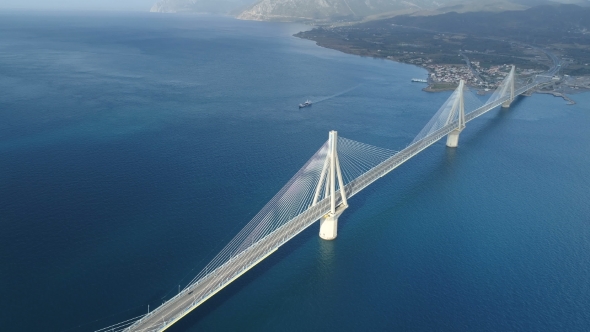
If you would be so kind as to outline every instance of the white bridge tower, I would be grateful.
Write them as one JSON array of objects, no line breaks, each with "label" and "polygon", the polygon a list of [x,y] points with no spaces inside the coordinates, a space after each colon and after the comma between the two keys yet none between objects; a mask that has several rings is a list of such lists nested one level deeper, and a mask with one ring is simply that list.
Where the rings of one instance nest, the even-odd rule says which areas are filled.
[{"label": "white bridge tower", "polygon": [[[320,230],[319,234],[322,239],[327,240],[334,240],[337,236],[337,232],[338,218],[348,206],[340,165],[337,153],[337,131],[330,131],[329,136],[329,150],[321,172],[320,179],[316,189],[312,206],[318,202],[323,187],[324,191],[324,198],[330,198],[330,212],[320,219]],[[337,199],[337,192],[341,199],[340,204],[336,205]],[[336,191],[336,179],[338,182],[338,191]]]},{"label": "white bridge tower", "polygon": [[453,104],[451,110],[447,119],[447,124],[452,122],[457,115],[458,111],[458,124],[457,128],[448,134],[447,139],[446,146],[454,148],[458,146],[459,136],[461,132],[465,127],[466,122],[465,119],[464,91],[464,82],[465,81],[461,80],[458,87],[456,91],[458,95]]},{"label": "white bridge tower", "polygon": [[[508,108],[514,99],[515,97],[515,66],[513,65],[510,72],[508,76],[507,87],[506,85],[505,89],[509,89],[510,97],[507,101],[505,101],[502,105],[503,108]],[[504,95],[506,92],[505,90]]]}]

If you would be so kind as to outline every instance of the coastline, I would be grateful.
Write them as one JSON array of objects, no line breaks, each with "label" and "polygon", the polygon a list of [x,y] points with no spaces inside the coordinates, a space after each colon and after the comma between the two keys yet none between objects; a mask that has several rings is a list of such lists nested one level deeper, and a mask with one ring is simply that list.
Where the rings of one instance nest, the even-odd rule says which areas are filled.
[{"label": "coastline", "polygon": [[320,41],[305,37],[301,35],[304,31],[293,34],[293,37],[313,41],[318,46],[324,48],[338,51],[347,54],[363,57],[371,57],[377,59],[387,60],[408,65],[411,65],[426,70],[428,74],[427,78],[428,82],[426,87],[422,88],[422,91],[433,93],[449,91],[453,91],[458,85],[454,83],[440,82],[432,82],[430,75],[432,72],[431,68],[414,63],[405,62],[400,59],[380,56],[358,49],[354,49],[342,47],[336,47],[330,46]]},{"label": "coastline", "polygon": [[430,68],[412,63],[403,62],[398,59],[391,58],[387,57],[379,57],[372,54],[366,54],[358,51],[356,52],[350,49],[338,47],[331,47],[324,44],[316,40],[304,37],[299,35],[305,31],[301,31],[292,35],[293,37],[313,41],[318,46],[324,48],[338,51],[347,54],[354,55],[362,57],[370,57],[378,59],[387,60],[399,63],[415,66],[425,70],[428,72],[428,82],[426,87],[421,90],[432,93],[439,92],[450,91],[454,90],[458,86],[455,84],[447,84],[437,83],[431,82],[429,77],[431,73]]},{"label": "coastline", "polygon": [[[409,65],[412,65],[426,70],[428,74],[427,78],[428,82],[426,87],[421,90],[425,92],[434,93],[454,90],[458,85],[454,83],[440,82],[432,82],[430,75],[432,72],[431,68],[418,64],[405,62],[398,58],[380,56],[361,49],[344,47],[337,47],[337,45],[328,45],[318,40],[311,39],[301,35],[303,31],[293,34],[294,37],[313,41],[317,46],[342,52],[342,53],[354,55],[362,57],[370,57],[378,59],[388,60]],[[564,93],[556,91],[544,91],[537,89],[531,93],[549,94],[564,99],[567,103],[567,105],[574,105],[577,103]],[[480,87],[470,86],[472,88],[478,90],[478,94],[484,94],[493,93],[493,90],[487,91],[482,90]],[[584,89],[579,91],[579,93],[587,92],[590,90]]]},{"label": "coastline", "polygon": [[554,91],[544,91],[536,90],[538,91],[534,91],[534,93],[545,94],[547,94],[564,99],[567,103],[567,105],[573,105],[577,104],[576,101],[575,101],[563,93],[558,92]]}]

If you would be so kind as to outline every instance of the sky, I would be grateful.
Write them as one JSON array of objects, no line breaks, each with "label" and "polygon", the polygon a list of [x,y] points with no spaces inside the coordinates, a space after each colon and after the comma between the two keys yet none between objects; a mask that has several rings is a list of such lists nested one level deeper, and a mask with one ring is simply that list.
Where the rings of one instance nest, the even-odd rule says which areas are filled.
[{"label": "sky", "polygon": [[39,10],[102,10],[125,11],[148,11],[157,0],[0,0],[0,9],[16,9]]},{"label": "sky", "polygon": [[[98,10],[121,11],[148,11],[157,0],[0,0],[0,10],[5,9],[49,10]],[[590,0],[551,0],[555,2],[568,3],[574,3],[585,2],[590,3]],[[536,0],[529,0],[525,3],[531,4],[536,2]]]}]

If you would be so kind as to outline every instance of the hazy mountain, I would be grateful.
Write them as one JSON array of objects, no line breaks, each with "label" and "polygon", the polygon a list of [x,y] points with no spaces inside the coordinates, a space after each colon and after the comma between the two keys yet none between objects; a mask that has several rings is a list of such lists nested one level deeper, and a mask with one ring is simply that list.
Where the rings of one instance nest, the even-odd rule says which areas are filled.
[{"label": "hazy mountain", "polygon": [[522,10],[538,5],[550,3],[574,3],[579,4],[590,3],[590,0],[259,0],[240,14],[237,18],[253,20],[271,20],[288,21],[309,20],[313,21],[348,20],[367,20],[390,17],[404,14],[423,15],[433,15],[451,12],[497,11]]},{"label": "hazy mountain", "polygon": [[338,20],[351,21],[370,20],[391,17],[404,14],[421,15],[434,15],[452,12],[501,11],[516,10],[523,10],[538,5],[553,3],[563,3],[590,4],[590,0],[160,0],[151,8],[151,12],[201,12],[231,14],[237,15],[239,19],[254,20],[299,21],[313,21],[317,22]]},{"label": "hazy mountain", "polygon": [[160,0],[152,6],[150,12],[163,12],[167,13],[190,12],[225,14],[238,14],[249,5],[253,4],[257,0]]},{"label": "hazy mountain", "polygon": [[422,9],[429,9],[438,7],[435,0],[413,0],[412,2],[399,0],[261,0],[237,16],[242,19],[263,20],[276,20],[321,19],[351,17],[364,17],[385,11],[389,12],[394,11],[413,12]]}]

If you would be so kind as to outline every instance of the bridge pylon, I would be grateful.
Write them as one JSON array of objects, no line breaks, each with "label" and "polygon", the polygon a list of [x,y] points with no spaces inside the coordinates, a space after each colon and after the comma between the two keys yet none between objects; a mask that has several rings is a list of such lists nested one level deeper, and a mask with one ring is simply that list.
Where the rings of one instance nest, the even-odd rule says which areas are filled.
[{"label": "bridge pylon", "polygon": [[[337,152],[337,139],[338,141],[337,131],[330,131],[329,136],[329,148],[322,170],[318,184],[315,191],[314,199],[312,205],[315,205],[318,201],[323,188],[324,199],[330,197],[330,212],[320,218],[320,227],[319,236],[325,240],[334,240],[337,236],[337,230],[338,218],[348,206],[343,179]],[[340,195],[341,200],[337,206],[337,194]],[[336,181],[338,181],[338,193],[336,190]]]},{"label": "bridge pylon", "polygon": [[512,67],[508,77],[507,88],[509,89],[510,97],[508,100],[501,104],[502,108],[506,108],[510,107],[511,104],[515,97],[515,67],[513,64]]},{"label": "bridge pylon", "polygon": [[465,119],[464,91],[464,82],[465,81],[461,80],[458,87],[456,91],[458,95],[452,106],[451,110],[447,119],[447,123],[451,123],[455,117],[458,111],[458,124],[457,128],[448,134],[447,139],[446,146],[454,148],[458,146],[459,136],[461,132],[465,127],[466,122]]}]

